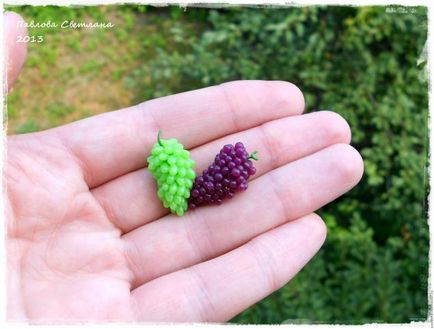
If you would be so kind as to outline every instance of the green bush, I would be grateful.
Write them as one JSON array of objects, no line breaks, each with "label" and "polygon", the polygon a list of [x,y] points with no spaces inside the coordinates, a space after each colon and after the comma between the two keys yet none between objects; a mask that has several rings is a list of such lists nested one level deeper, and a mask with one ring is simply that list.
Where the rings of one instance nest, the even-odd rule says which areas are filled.
[{"label": "green bush", "polygon": [[171,48],[160,47],[155,60],[137,69],[133,75],[140,87],[140,77],[150,78],[152,86],[146,88],[143,97],[150,98],[238,79],[273,79],[293,81],[304,91],[309,111],[331,108],[349,121],[353,132],[353,144],[363,155],[365,162],[365,174],[359,186],[351,192],[320,211],[328,226],[328,238],[324,247],[309,265],[291,282],[271,296],[236,317],[234,323],[331,322],[335,323],[402,322],[427,319],[428,232],[426,206],[428,187],[427,167],[428,137],[428,89],[423,64],[418,63],[427,37],[427,9],[422,7],[328,7],[294,8],[241,8],[209,9],[204,19],[203,9],[189,9],[183,17],[182,10],[172,9],[172,16],[192,20],[196,11],[204,28],[197,34],[186,33],[181,24],[171,30]]}]

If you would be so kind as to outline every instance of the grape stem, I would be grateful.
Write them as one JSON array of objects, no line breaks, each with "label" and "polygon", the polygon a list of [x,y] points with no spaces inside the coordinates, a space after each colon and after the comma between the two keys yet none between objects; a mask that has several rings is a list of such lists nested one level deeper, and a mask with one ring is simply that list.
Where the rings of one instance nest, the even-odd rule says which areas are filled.
[{"label": "grape stem", "polygon": [[163,131],[159,130],[157,136],[157,140],[159,145],[162,146],[163,146],[162,142],[161,141],[161,136],[162,132]]},{"label": "grape stem", "polygon": [[253,152],[249,155],[248,159],[259,160],[258,156],[257,158],[257,153],[259,152],[255,151]]}]

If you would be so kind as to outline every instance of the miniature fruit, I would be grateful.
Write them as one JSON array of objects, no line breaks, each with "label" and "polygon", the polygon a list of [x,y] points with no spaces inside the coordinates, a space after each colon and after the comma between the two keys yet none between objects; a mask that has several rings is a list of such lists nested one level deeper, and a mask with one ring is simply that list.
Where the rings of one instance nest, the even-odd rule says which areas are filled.
[{"label": "miniature fruit", "polygon": [[170,209],[172,213],[176,213],[178,216],[182,216],[188,207],[188,200],[193,183],[196,176],[193,169],[195,162],[190,158],[190,154],[177,139],[162,139],[160,130],[158,133],[157,140],[152,149],[151,154],[148,158],[148,169],[157,181],[158,189],[158,196],[165,208]]},{"label": "miniature fruit", "polygon": [[229,144],[224,146],[216,156],[214,161],[202,174],[195,179],[191,193],[189,203],[189,207],[192,209],[204,204],[215,204],[220,205],[225,198],[231,199],[237,192],[247,190],[248,186],[247,179],[256,173],[256,169],[250,159],[259,160],[256,156],[256,151],[249,156],[242,143],[238,142],[234,146]]}]

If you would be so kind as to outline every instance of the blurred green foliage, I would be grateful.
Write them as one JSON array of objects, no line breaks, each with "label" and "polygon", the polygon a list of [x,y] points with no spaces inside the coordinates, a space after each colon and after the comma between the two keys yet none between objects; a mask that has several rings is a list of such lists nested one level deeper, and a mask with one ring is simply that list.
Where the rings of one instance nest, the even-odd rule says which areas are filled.
[{"label": "blurred green foliage", "polygon": [[[101,112],[131,105],[135,96],[123,86],[125,75],[135,67],[139,55],[145,54],[136,51],[140,46],[143,34],[136,34],[138,15],[144,15],[146,7],[128,6],[79,6],[69,7],[47,6],[7,6],[6,9],[20,13],[28,24],[41,24],[51,22],[47,27],[29,27],[29,35],[35,38],[42,37],[43,42],[29,42],[27,59],[22,72],[7,100],[8,123],[9,133],[22,133],[45,129]],[[106,29],[60,28],[63,21],[88,22],[112,22],[116,27]],[[53,23],[58,25],[53,28]]]},{"label": "blurred green foliage", "polygon": [[[405,7],[310,7],[301,8],[229,8],[217,10],[207,10],[206,26],[200,35],[188,35],[181,27],[172,29],[172,39],[180,45],[175,50],[158,48],[158,58],[138,69],[136,76],[150,76],[155,88],[147,89],[143,96],[149,98],[220,83],[236,79],[268,79],[287,80],[296,83],[305,94],[308,111],[330,109],[339,113],[351,124],[353,135],[352,144],[359,149],[365,160],[365,175],[359,186],[351,192],[318,212],[327,222],[328,236],[326,244],[316,257],[294,280],[274,294],[232,320],[241,323],[324,322],[340,323],[391,322],[405,322],[425,319],[427,315],[428,232],[426,206],[428,183],[427,173],[428,147],[428,90],[423,64],[418,64],[427,36],[427,8]],[[191,15],[196,12],[202,19],[204,9],[189,9]]]},{"label": "blurred green foliage", "polygon": [[[132,54],[117,61],[116,66],[110,73],[113,79],[123,79],[125,88],[135,91],[135,101],[171,94],[237,79],[267,79],[288,80],[298,85],[305,94],[308,111],[329,109],[340,113],[351,124],[353,135],[352,143],[361,153],[365,161],[365,174],[360,184],[352,191],[319,211],[328,226],[328,237],[325,245],[313,260],[286,286],[233,319],[237,323],[325,323],[405,322],[427,319],[428,238],[427,211],[428,177],[428,88],[423,50],[427,34],[427,9],[423,7],[350,7],[322,6],[275,8],[225,8],[217,9],[168,7],[158,8],[136,5],[119,7],[125,18],[125,30],[119,29],[115,33],[117,40],[131,45]],[[62,8],[50,12],[50,7],[28,7],[24,11],[28,17],[40,15],[46,20],[54,16],[77,17],[85,14],[104,21],[105,7]],[[97,49],[116,60],[117,48],[101,47],[107,43],[96,38],[84,49],[80,40],[72,38],[65,45],[78,53]],[[56,61],[58,55],[42,46],[32,64],[49,74],[50,63]],[[102,68],[100,61],[91,60],[66,72],[70,78],[80,75],[95,75]],[[54,103],[50,116],[56,119],[52,123],[59,124],[58,119],[71,114],[74,109],[61,99]],[[36,131],[42,126],[30,117],[16,132]],[[156,27],[145,35],[131,31],[133,26],[141,26],[145,20]],[[12,112],[16,116],[22,97],[11,96]],[[130,72],[124,64],[137,59],[137,64]]]}]

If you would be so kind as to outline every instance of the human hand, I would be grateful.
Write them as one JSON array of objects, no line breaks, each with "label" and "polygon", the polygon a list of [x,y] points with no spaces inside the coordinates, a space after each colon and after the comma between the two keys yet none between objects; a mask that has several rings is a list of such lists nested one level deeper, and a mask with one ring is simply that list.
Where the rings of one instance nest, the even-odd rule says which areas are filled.
[{"label": "human hand", "polygon": [[[127,109],[103,114],[45,131],[9,137],[5,173],[6,187],[8,286],[8,319],[32,321],[114,321],[221,322],[226,321],[288,282],[315,254],[325,239],[326,229],[322,220],[312,212],[351,189],[361,179],[363,164],[358,153],[350,145],[350,128],[341,117],[331,112],[319,112],[302,115],[304,100],[298,88],[288,82],[270,81],[238,81],[149,101]],[[248,150],[257,150],[261,159],[255,163],[257,171],[247,190],[221,205],[199,208],[181,217],[170,215],[157,198],[155,182],[146,168],[146,161],[159,129],[163,130],[165,138],[175,137],[189,149],[196,164],[196,172],[202,172],[223,144],[242,141]]]}]

